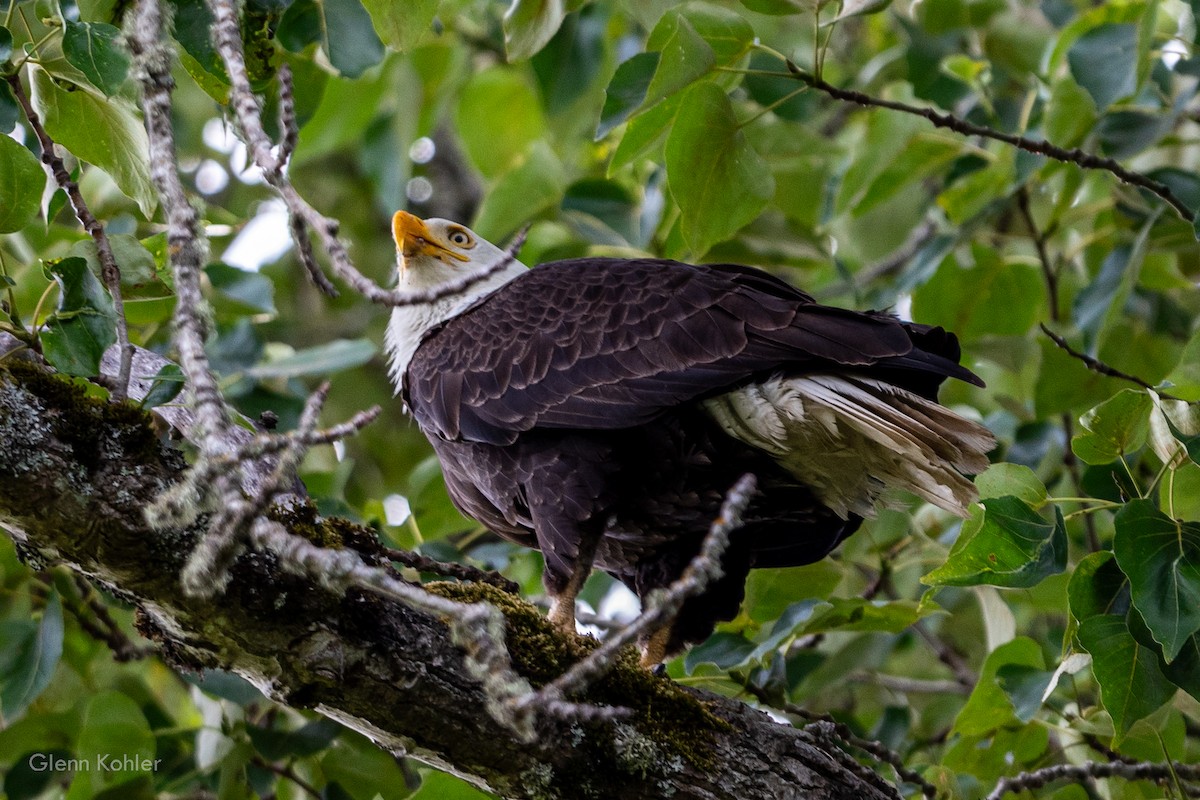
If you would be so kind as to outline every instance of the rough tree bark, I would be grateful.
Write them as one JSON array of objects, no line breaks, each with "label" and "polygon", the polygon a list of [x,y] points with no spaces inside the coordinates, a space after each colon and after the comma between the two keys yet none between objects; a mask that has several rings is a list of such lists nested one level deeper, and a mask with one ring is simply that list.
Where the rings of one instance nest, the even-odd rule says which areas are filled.
[{"label": "rough tree bark", "polygon": [[[154,432],[148,415],[128,404],[114,405],[89,400],[67,382],[9,358],[0,365],[0,526],[34,568],[60,564],[86,576],[136,607],[141,632],[156,642],[164,659],[179,670],[219,667],[242,675],[279,703],[315,710],[371,737],[379,746],[453,772],[508,798],[850,798],[868,800],[897,797],[896,788],[827,744],[734,701],[689,690],[623,665],[582,699],[627,705],[634,715],[622,722],[543,722],[535,742],[523,743],[485,712],[483,691],[463,668],[463,660],[442,621],[359,590],[339,596],[282,570],[272,552],[245,552],[239,557],[226,592],[211,601],[184,597],[177,577],[203,526],[158,531],[147,524],[142,510],[186,468],[183,458]],[[518,599],[489,588],[505,611],[514,664],[535,685],[549,678],[586,645],[556,635]],[[374,542],[347,523],[321,523],[303,506],[278,516],[292,530],[328,546],[352,546],[371,557]],[[460,586],[453,591],[479,594],[484,588]]]}]

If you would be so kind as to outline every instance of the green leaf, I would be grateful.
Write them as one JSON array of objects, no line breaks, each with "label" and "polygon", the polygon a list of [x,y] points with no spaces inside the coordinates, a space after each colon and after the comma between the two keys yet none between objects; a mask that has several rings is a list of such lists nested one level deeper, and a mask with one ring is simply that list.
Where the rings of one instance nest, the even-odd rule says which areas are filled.
[{"label": "green leaf", "polygon": [[45,357],[56,369],[69,375],[88,377],[98,374],[100,360],[105,350],[116,341],[116,318],[111,298],[105,288],[89,269],[84,258],[71,257],[48,265],[48,269],[60,287],[60,297],[57,311],[49,319],[40,337]]},{"label": "green leaf", "polygon": [[12,764],[4,778],[2,787],[8,800],[34,800],[46,796],[44,792],[52,782],[61,781],[68,772],[53,768],[59,764],[65,764],[67,760],[75,756],[71,751],[63,748],[49,748],[41,747],[21,753]]},{"label": "green leaf", "polygon": [[259,379],[292,378],[304,376],[323,375],[360,366],[374,357],[378,348],[372,341],[364,339],[337,340],[324,345],[299,350],[290,355],[272,362],[255,366],[245,372],[247,377]]},{"label": "green leaf", "polygon": [[1200,635],[1195,635],[1185,642],[1178,656],[1169,664],[1160,661],[1160,666],[1169,680],[1196,699],[1200,701]]},{"label": "green leaf", "polygon": [[131,778],[140,777],[145,769],[127,768],[148,760],[153,761],[155,754],[155,738],[139,706],[129,697],[117,691],[104,691],[91,698],[85,711],[76,747],[78,757],[88,759],[93,766],[103,763],[109,765],[102,769],[94,769],[87,774],[93,789],[122,783]]},{"label": "green leaf", "polygon": [[757,569],[751,571],[746,583],[743,607],[750,618],[759,623],[766,623],[780,618],[787,610],[795,605],[798,597],[811,598],[826,598],[835,590],[843,578],[842,568],[826,559],[812,564],[797,567]]},{"label": "green leaf", "polygon": [[608,175],[612,175],[621,168],[630,164],[647,155],[664,141],[673,124],[683,97],[683,94],[667,99],[630,120],[609,164]]},{"label": "green leaf", "polygon": [[363,4],[370,16],[375,29],[388,47],[401,52],[406,52],[413,48],[425,34],[432,31],[440,0],[407,0],[403,3],[397,3],[392,0],[363,0]]},{"label": "green leaf", "polygon": [[723,671],[746,664],[755,650],[755,644],[738,633],[718,632],[709,637],[706,641],[690,649],[685,656],[684,663],[685,672],[690,676],[700,664],[712,664]]},{"label": "green leaf", "polygon": [[1045,504],[1048,494],[1046,487],[1033,471],[1027,466],[1010,463],[999,463],[990,465],[987,470],[976,477],[975,482],[981,498],[996,498],[1006,496],[1016,497],[1029,506],[1036,509]]},{"label": "green leaf", "polygon": [[1113,719],[1118,742],[1137,721],[1149,715],[1171,699],[1176,690],[1175,685],[1168,680],[1160,668],[1158,658],[1152,649],[1141,644],[1133,637],[1123,617],[1115,615],[1096,615],[1085,620],[1079,625],[1078,638],[1081,644],[1092,655],[1094,675],[1100,686],[1103,705]]},{"label": "green leaf", "polygon": [[856,217],[861,216],[889,199],[906,186],[924,179],[944,167],[962,153],[962,143],[938,134],[919,133],[912,137],[902,151],[887,160],[883,168],[870,183],[854,204],[851,213]]},{"label": "green leaf", "polygon": [[512,4],[504,15],[503,22],[507,60],[511,62],[528,59],[543,48],[553,37],[561,25],[567,13],[563,0],[512,0]]},{"label": "green leaf", "polygon": [[1030,722],[1041,707],[1043,698],[1055,676],[1054,672],[1019,664],[1009,664],[1000,667],[996,674],[998,684],[1008,697],[1017,719],[1024,723]]},{"label": "green leaf", "polygon": [[7,62],[11,59],[13,52],[13,38],[10,30],[6,27],[0,26],[0,62]]},{"label": "green leaf", "polygon": [[[403,775],[394,758],[360,736],[344,735],[321,758],[321,769],[328,781],[335,782],[354,800],[376,800],[377,796],[382,796],[383,800],[399,800],[410,795]],[[434,798],[440,795],[433,793],[428,796]]]},{"label": "green leaf", "polygon": [[1067,549],[1065,525],[1061,512],[1055,507],[1055,521],[1049,523],[1017,497],[987,498],[981,502],[982,508],[972,507],[970,517],[951,550],[946,563],[923,577],[922,582],[929,585],[966,586],[985,584],[1013,588],[1030,588],[1046,577],[1063,571],[1066,565]]},{"label": "green leaf", "polygon": [[140,403],[141,407],[148,409],[163,405],[174,399],[184,387],[186,380],[179,365],[171,363],[163,366],[155,376],[147,393]]},{"label": "green leaf", "polygon": [[256,750],[271,761],[279,761],[289,758],[300,758],[313,755],[327,748],[343,730],[342,726],[326,717],[309,722],[295,730],[277,730],[262,728],[252,724],[246,725],[246,731]]},{"label": "green leaf", "polygon": [[62,654],[64,632],[61,603],[56,591],[49,594],[40,622],[34,622],[27,620],[0,622],[0,640],[6,644],[0,650],[0,716],[8,726],[24,715],[29,706],[49,685]]},{"label": "green leaf", "polygon": [[525,154],[530,145],[545,133],[546,124],[537,94],[524,77],[516,71],[498,67],[485,70],[473,76],[461,92],[457,113],[457,129],[469,157],[486,177],[493,178],[505,172]]},{"label": "green leaf", "polygon": [[1074,147],[1079,145],[1094,126],[1098,117],[1095,103],[1087,92],[1078,83],[1068,76],[1064,76],[1053,84],[1050,98],[1046,106],[1046,115],[1044,121],[1044,129],[1048,140],[1061,147]]},{"label": "green leaf", "polygon": [[0,81],[0,134],[8,134],[14,130],[20,113],[17,103],[7,82]]},{"label": "green leaf", "polygon": [[848,18],[879,13],[890,6],[892,0],[844,0],[841,5],[841,9],[836,17],[821,23],[822,27],[838,23]]},{"label": "green leaf", "polygon": [[666,143],[666,167],[671,194],[680,209],[682,237],[694,256],[701,256],[715,244],[728,238],[757,216],[774,194],[774,179],[768,166],[749,144],[736,119],[728,96],[716,84],[705,82],[688,89]]},{"label": "green leaf", "polygon": [[956,181],[937,197],[937,204],[944,209],[952,224],[961,225],[983,211],[992,203],[1008,196],[1013,187],[1016,176],[1015,169],[1015,158],[1012,151],[1003,151],[986,166],[971,173]]},{"label": "green leaf", "polygon": [[1144,446],[1150,430],[1150,414],[1153,409],[1153,402],[1146,390],[1124,389],[1118,394],[1084,414],[1079,420],[1084,431],[1074,436],[1071,442],[1072,449],[1079,458],[1090,464],[1107,464]]},{"label": "green leaf", "polygon": [[802,4],[799,0],[741,0],[742,5],[751,10],[763,14],[781,16],[797,14],[809,11],[810,7]]},{"label": "green leaf", "polygon": [[1068,585],[1069,606],[1073,619],[1081,623],[1095,616],[1112,615],[1123,616],[1129,610],[1130,600],[1128,579],[1120,569],[1114,554],[1110,551],[1100,551],[1084,557],[1074,571]]},{"label": "green leaf", "polygon": [[1196,330],[1185,346],[1177,364],[1166,377],[1163,382],[1170,384],[1170,393],[1186,400],[1193,401],[1200,400],[1200,330]]},{"label": "green leaf", "polygon": [[918,602],[909,600],[885,601],[871,601],[861,598],[829,598],[827,608],[818,611],[802,628],[802,633],[811,634],[832,631],[880,631],[897,633],[904,630],[922,618],[937,610],[936,606],[922,608]]},{"label": "green leaf", "polygon": [[1123,285],[1130,282],[1130,278],[1135,276],[1141,260],[1141,248],[1134,248],[1127,244],[1121,244],[1113,249],[1105,258],[1095,279],[1091,281],[1078,293],[1073,304],[1073,317],[1079,329],[1094,336],[1104,323],[1120,294]]},{"label": "green leaf", "polygon": [[[113,234],[108,236],[110,247],[121,273],[121,286],[126,299],[170,296],[173,292],[160,279],[156,260],[143,243],[130,234]],[[90,238],[76,242],[69,251],[68,256],[84,258],[93,274],[99,277],[103,276],[96,243]]]},{"label": "green leaf", "polygon": [[117,27],[103,23],[72,22],[67,20],[64,28],[62,45],[64,55],[69,63],[84,73],[92,84],[110,97],[116,94],[125,80],[130,66],[130,59],[120,41],[121,33]]},{"label": "green leaf", "polygon": [[680,91],[710,71],[716,63],[716,56],[712,48],[696,31],[686,17],[680,16],[676,22],[673,33],[663,45],[655,72],[647,88],[642,107],[648,107]]},{"label": "green leaf", "polygon": [[472,786],[464,780],[447,773],[434,770],[427,770],[423,772],[421,786],[416,793],[410,796],[404,795],[409,800],[489,800],[495,795],[485,794]]},{"label": "green leaf", "polygon": [[1195,463],[1200,464],[1200,433],[1192,434],[1187,434],[1180,430],[1168,415],[1163,414],[1162,418],[1165,422],[1172,436],[1178,443],[1182,445],[1188,456]]},{"label": "green leaf", "polygon": [[1115,101],[1133,93],[1137,87],[1138,55],[1138,27],[1134,24],[1110,24],[1101,25],[1083,34],[1070,48],[1067,57],[1073,77],[1092,97],[1099,109],[1104,110]]},{"label": "green leaf", "polygon": [[1019,637],[998,647],[989,654],[983,664],[978,681],[967,701],[958,714],[954,723],[954,731],[963,736],[982,736],[998,729],[1018,722],[1013,703],[999,681],[999,673],[1004,668],[1022,667],[1034,670],[1042,670],[1045,666],[1043,654],[1037,643],[1027,637]]},{"label": "green leaf", "polygon": [[559,201],[565,192],[566,177],[565,170],[555,154],[545,142],[537,141],[530,149],[527,157],[499,179],[482,203],[472,227],[481,237],[498,242],[513,233],[524,223]]},{"label": "green leaf", "polygon": [[281,44],[290,51],[298,53],[313,42],[319,42],[329,61],[339,74],[348,78],[357,78],[370,68],[381,62],[385,54],[385,48],[375,31],[371,17],[360,0],[296,0],[286,10],[279,24],[276,34]]},{"label": "green leaf", "polygon": [[648,37],[645,49],[649,51],[662,51],[668,40],[674,37],[680,24],[685,21],[703,38],[715,54],[715,65],[720,67],[729,66],[746,54],[755,39],[755,31],[746,19],[736,12],[703,2],[690,2],[677,7],[665,14]]},{"label": "green leaf", "polygon": [[1157,510],[1150,501],[1138,499],[1130,502],[1115,515],[1114,552],[1121,569],[1129,578],[1133,602],[1154,638],[1163,648],[1165,660],[1170,663],[1177,657],[1187,641],[1200,629],[1200,523],[1187,523],[1174,520]]},{"label": "green leaf", "polygon": [[1054,343],[1043,337],[1037,342],[1041,353],[1041,364],[1034,393],[1035,411],[1039,418],[1047,418],[1055,414],[1070,413],[1074,416],[1080,407],[1089,407],[1110,397],[1128,385],[1118,379],[1100,374],[1089,369],[1080,361],[1058,347]]},{"label": "green leaf", "polygon": [[223,297],[233,301],[235,313],[242,314],[251,313],[275,315],[276,311],[274,300],[274,285],[270,278],[260,273],[243,270],[221,263],[212,263],[205,267],[205,273],[213,287]]},{"label": "green leaf", "polygon": [[594,137],[598,141],[631,116],[642,104],[646,97],[650,83],[654,76],[660,59],[659,52],[643,52],[634,55],[619,65],[608,85],[599,123]]},{"label": "green leaf", "polygon": [[46,174],[37,158],[25,147],[7,135],[0,135],[0,233],[10,233],[18,231],[30,224],[37,215],[46,181]]},{"label": "green leaf", "polygon": [[1039,269],[1033,264],[1003,260],[996,250],[977,244],[971,248],[971,264],[961,253],[945,260],[937,269],[932,278],[913,293],[913,316],[925,323],[940,325],[955,332],[962,340],[969,341],[988,336],[1006,335],[1017,336],[1026,334],[1043,315],[1046,302],[1044,282]]},{"label": "green leaf", "polygon": [[358,77],[371,67],[381,62],[385,54],[385,49],[374,29],[371,18],[360,0],[319,0],[318,5],[323,23],[323,33],[322,46],[329,58],[330,62],[339,73],[350,78]]},{"label": "green leaf", "polygon": [[[175,38],[185,50],[180,63],[205,91],[220,102],[228,96],[229,80],[222,61],[212,43],[210,33],[214,20],[205,0],[175,0],[173,18]],[[283,24],[280,28],[280,38],[283,42]]]},{"label": "green leaf", "polygon": [[[110,175],[124,194],[134,200],[147,218],[152,217],[157,201],[157,195],[149,174],[148,141],[138,112],[123,97],[108,98],[88,87],[54,79],[40,66],[32,65],[32,103],[51,137],[77,157],[102,169]],[[69,91],[64,85],[75,87]]]}]

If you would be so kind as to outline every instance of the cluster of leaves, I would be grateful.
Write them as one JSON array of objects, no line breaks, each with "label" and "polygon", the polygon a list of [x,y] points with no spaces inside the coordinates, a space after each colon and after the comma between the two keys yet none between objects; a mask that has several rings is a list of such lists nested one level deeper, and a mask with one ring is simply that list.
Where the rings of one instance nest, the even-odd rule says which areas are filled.
[{"label": "cluster of leaves", "polygon": [[[985,136],[967,136],[903,111],[844,104],[810,85],[812,77],[894,104],[947,111],[975,126],[1120,160],[1200,209],[1200,60],[1194,52],[1200,4],[1169,0],[1104,3],[929,0],[908,7],[767,0],[498,2],[487,0],[248,0],[241,23],[251,76],[273,125],[280,64],[291,66],[301,136],[289,174],[313,204],[339,218],[357,264],[384,283],[395,252],[386,235],[392,210],[457,216],[494,242],[533,222],[521,259],[528,263],[592,253],[738,261],[767,267],[833,304],[890,308],[955,331],[988,388],[946,386],[944,401],[983,419],[1001,441],[970,518],[962,523],[926,506],[883,511],[825,563],[752,575],[741,615],[669,668],[677,680],[783,707],[796,703],[888,745],[950,797],[982,797],[1002,775],[1083,758],[1200,759],[1200,315],[1195,220],[1106,172],[1030,153]],[[206,271],[214,330],[208,349],[230,399],[250,416],[269,409],[293,424],[309,377],[337,372],[329,413],[338,419],[375,401],[387,406],[386,419],[348,445],[345,457],[315,452],[304,478],[323,509],[374,523],[395,544],[499,568],[538,594],[540,558],[488,537],[450,507],[426,443],[400,417],[377,352],[385,316],[356,298],[317,299],[290,256],[253,273],[229,267],[238,233],[272,218],[265,189],[221,134],[229,81],[208,36],[213,17],[202,0],[175,2],[177,135],[216,256]],[[357,738],[276,708],[215,678],[195,691],[149,661],[119,666],[57,597],[42,590],[3,548],[0,758],[8,797],[91,796],[140,775],[34,774],[19,766],[35,747],[80,756],[127,737],[171,764],[137,786],[144,795],[205,785],[229,797],[303,791],[298,780],[355,797],[409,795],[401,769]],[[119,263],[133,341],[164,349],[174,300],[128,60],[118,34],[120,3],[10,2],[0,51],[109,233]],[[0,125],[21,135],[0,144],[0,282],[5,296],[0,328],[18,334],[69,375],[90,376],[113,337],[113,312],[93,246],[36,160],[37,143],[8,89],[0,83]],[[597,609],[616,604],[621,590],[598,574],[583,595]],[[426,773],[421,795],[473,796],[470,788]],[[1102,375],[1042,334],[1040,323],[1110,370]],[[1162,786],[1113,782],[1110,797],[1160,797]],[[1088,796],[1074,785],[1046,793],[1067,800]]]}]

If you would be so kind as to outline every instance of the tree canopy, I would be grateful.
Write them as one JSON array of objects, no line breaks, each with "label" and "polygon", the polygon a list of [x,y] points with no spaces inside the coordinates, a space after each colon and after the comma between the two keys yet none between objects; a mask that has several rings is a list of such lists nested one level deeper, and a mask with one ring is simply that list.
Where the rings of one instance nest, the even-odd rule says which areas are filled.
[{"label": "tree canopy", "polygon": [[[834,305],[887,309],[958,333],[966,363],[988,386],[946,385],[941,401],[986,423],[1000,441],[965,522],[911,498],[902,510],[883,510],[831,557],[808,567],[753,572],[740,616],[666,668],[671,680],[766,708],[843,746],[910,797],[999,798],[1009,789],[1064,800],[1198,796],[1200,744],[1200,62],[1196,0],[1048,1],[570,0],[175,0],[163,49],[140,27],[149,0],[10,0],[0,35],[0,264],[0,372],[31,352],[94,399],[120,399],[124,382],[100,360],[114,343],[162,353],[136,404],[165,412],[183,403],[182,376],[195,358],[171,321],[178,303],[191,305],[216,388],[235,411],[282,431],[312,431],[313,387],[331,381],[321,418],[335,424],[378,404],[380,417],[335,446],[315,441],[298,472],[317,511],[371,528],[386,547],[420,554],[402,574],[437,578],[435,560],[499,572],[529,599],[540,596],[540,554],[499,541],[452,508],[430,448],[394,399],[380,349],[388,309],[366,296],[387,294],[396,261],[388,223],[395,209],[459,220],[498,245],[527,230],[519,255],[526,264],[582,255],[647,255],[759,265]],[[475,798],[489,795],[451,775],[382,750],[363,735],[270,699],[228,670],[172,671],[133,627],[137,600],[34,555],[10,506],[0,512],[0,744],[3,793],[10,798],[183,797]],[[584,589],[585,618],[601,638],[635,614],[623,589],[600,573]],[[111,751],[163,760],[155,769],[38,769],[31,754],[68,759]],[[540,797],[533,781],[493,789],[507,796]],[[179,263],[192,256],[204,274],[180,277]],[[0,469],[8,498],[22,478]],[[197,237],[180,239],[191,212]],[[475,776],[466,762],[439,765]]]}]

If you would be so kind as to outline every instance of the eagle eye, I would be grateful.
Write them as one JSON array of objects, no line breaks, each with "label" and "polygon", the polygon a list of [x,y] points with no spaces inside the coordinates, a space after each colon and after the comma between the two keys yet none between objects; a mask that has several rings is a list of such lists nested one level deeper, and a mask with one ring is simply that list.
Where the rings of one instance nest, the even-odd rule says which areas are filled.
[{"label": "eagle eye", "polygon": [[449,232],[447,237],[450,243],[460,247],[468,247],[473,244],[471,236],[465,231],[461,229],[457,229]]}]

